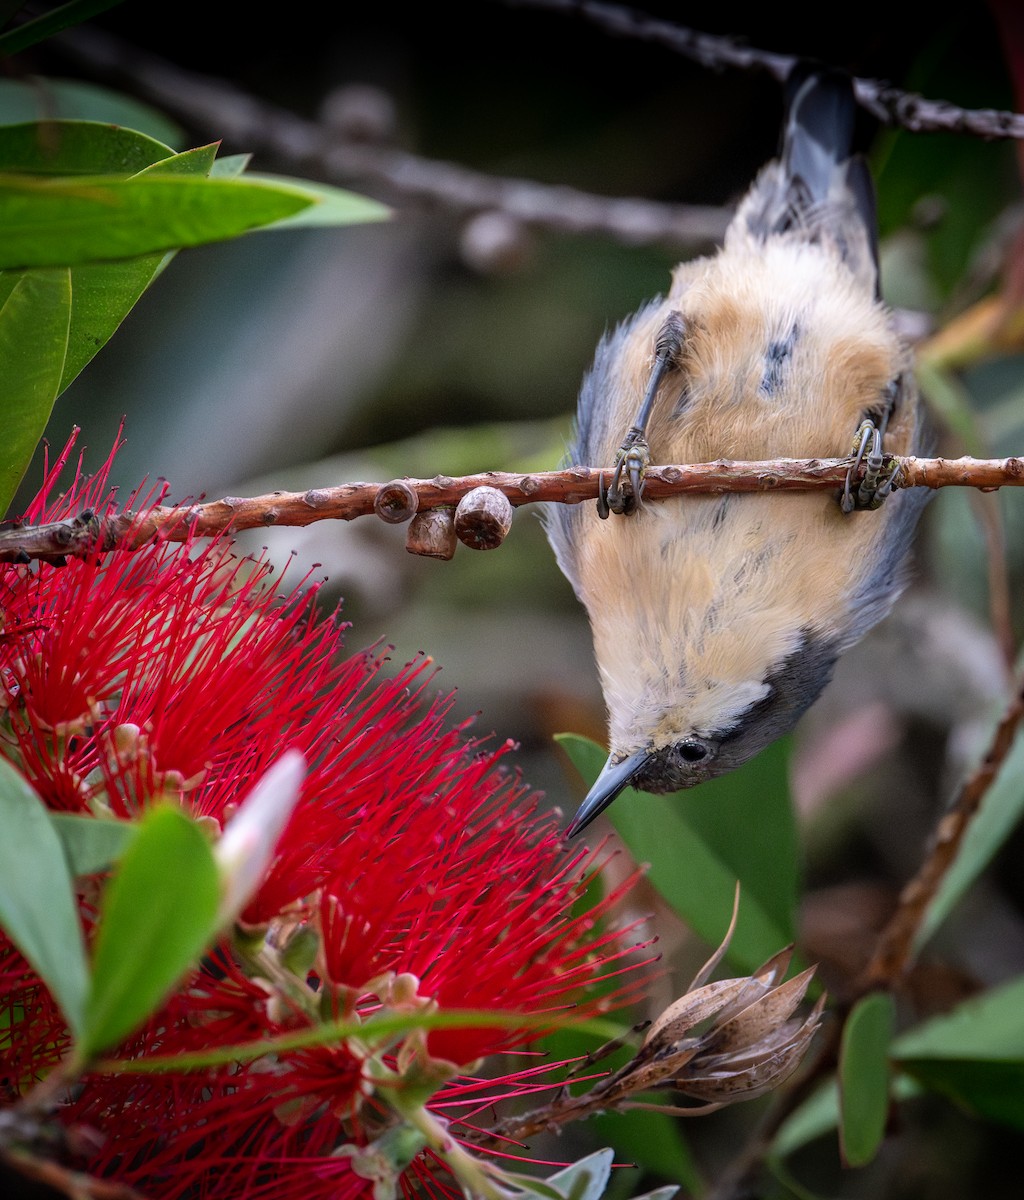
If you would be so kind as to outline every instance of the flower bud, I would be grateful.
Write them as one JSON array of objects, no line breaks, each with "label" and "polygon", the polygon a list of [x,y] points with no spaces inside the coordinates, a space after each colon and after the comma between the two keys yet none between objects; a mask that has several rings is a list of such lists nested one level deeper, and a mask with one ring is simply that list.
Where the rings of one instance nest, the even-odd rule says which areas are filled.
[{"label": "flower bud", "polygon": [[220,918],[226,925],[240,913],[261,882],[272,860],[279,839],[298,800],[306,769],[304,757],[297,751],[288,750],[261,778],[244,799],[237,812],[227,824],[214,850],[224,887]]}]

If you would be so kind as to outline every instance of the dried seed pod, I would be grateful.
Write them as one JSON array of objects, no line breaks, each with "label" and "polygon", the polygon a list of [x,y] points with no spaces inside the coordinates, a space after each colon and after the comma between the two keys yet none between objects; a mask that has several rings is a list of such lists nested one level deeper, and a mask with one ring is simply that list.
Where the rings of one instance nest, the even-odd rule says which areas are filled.
[{"label": "dried seed pod", "polygon": [[418,498],[416,493],[408,483],[399,478],[379,487],[374,499],[374,511],[384,522],[391,524],[400,524],[408,521],[416,514],[418,506]]},{"label": "dried seed pod", "polygon": [[753,1044],[766,1037],[790,1018],[804,996],[816,970],[812,966],[793,978],[766,992],[738,1013],[725,1018],[720,1014],[716,1021],[714,1029],[705,1041],[705,1047],[710,1051],[720,1053],[740,1046]]},{"label": "dried seed pod", "polygon": [[406,546],[407,551],[414,554],[449,561],[455,553],[457,543],[453,508],[444,507],[419,512],[413,517],[407,533]]},{"label": "dried seed pod", "polygon": [[674,1001],[653,1021],[646,1034],[644,1045],[659,1050],[678,1042],[703,1021],[716,1014],[736,997],[749,983],[749,979],[727,979],[713,982],[686,994]]},{"label": "dried seed pod", "polygon": [[494,488],[483,486],[472,489],[463,496],[455,511],[455,530],[459,540],[471,548],[483,550],[496,548],[502,543],[511,526],[514,510],[512,504],[502,492]]},{"label": "dried seed pod", "polygon": [[820,1023],[825,1000],[823,995],[804,1021],[794,1020],[787,1021],[756,1041],[725,1054],[694,1054],[673,1081],[675,1087],[687,1095],[709,1102],[725,1103],[753,1099],[770,1091],[796,1070],[804,1056]]}]

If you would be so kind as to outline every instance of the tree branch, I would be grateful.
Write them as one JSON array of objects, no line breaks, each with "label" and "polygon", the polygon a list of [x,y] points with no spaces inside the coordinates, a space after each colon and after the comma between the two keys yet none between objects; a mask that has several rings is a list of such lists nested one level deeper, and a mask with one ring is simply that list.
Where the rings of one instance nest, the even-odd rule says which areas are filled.
[{"label": "tree branch", "polygon": [[[553,9],[584,18],[609,33],[657,43],[712,70],[724,67],[765,72],[781,83],[798,60],[795,56],[759,50],[735,38],[701,33],[621,5],[594,0],[504,0],[515,6]],[[880,121],[916,132],[949,132],[968,134],[986,139],[1024,138],[1024,114],[989,109],[969,111],[944,100],[932,100],[894,87],[882,81],[857,78],[854,82],[857,101]]]},{"label": "tree branch", "polygon": [[[503,495],[514,508],[531,503],[579,503],[596,499],[605,468],[574,466],[562,470],[532,473],[488,472],[458,478],[406,479],[385,483],[357,482],[299,492],[275,492],[253,497],[225,497],[215,501],[176,505],[156,505],[138,512],[127,511],[102,518],[89,511],[67,520],[37,525],[14,524],[0,529],[0,562],[56,561],[116,549],[135,550],[155,540],[177,540],[268,527],[304,527],[322,520],[350,520],[373,514],[392,524],[435,510],[455,510],[462,500],[478,489]],[[650,467],[645,477],[644,500],[653,501],[681,494],[776,491],[833,491],[843,486],[851,459],[778,459],[769,461],[718,460],[712,463]],[[1024,484],[1024,458],[989,459],[892,457],[886,463],[900,465],[900,487],[974,487],[986,492]],[[396,513],[396,495],[409,499],[403,511]]]}]

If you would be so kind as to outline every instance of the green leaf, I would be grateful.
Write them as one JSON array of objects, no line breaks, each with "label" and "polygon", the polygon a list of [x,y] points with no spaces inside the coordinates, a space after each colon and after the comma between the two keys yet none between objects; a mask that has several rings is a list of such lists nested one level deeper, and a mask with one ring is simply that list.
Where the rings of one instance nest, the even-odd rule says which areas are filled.
[{"label": "green leaf", "polygon": [[130,1033],[156,1009],[175,984],[191,968],[216,935],[220,889],[218,874],[209,842],[202,830],[175,806],[159,805],[145,815],[105,890],[94,949],[92,986],[86,1001],[84,1028],[75,1051],[79,1062],[86,1062]]},{"label": "green leaf", "polygon": [[70,274],[65,268],[29,272],[3,280],[3,290],[7,295],[0,312],[0,395],[5,427],[0,447],[0,513],[6,512],[48,421],[63,376],[69,337],[71,306]]},{"label": "green leaf", "polygon": [[915,949],[919,950],[935,932],[952,909],[985,869],[1024,815],[1024,737],[1018,735],[1002,767],[986,793],[966,832],[954,863],[946,874],[920,926],[915,939]]},{"label": "green leaf", "polygon": [[0,80],[0,112],[4,124],[20,124],[39,121],[70,120],[90,121],[141,133],[169,147],[178,147],[184,138],[181,128],[162,113],[137,99],[92,83],[73,80],[35,77],[31,82],[8,79]]},{"label": "green leaf", "polygon": [[[510,1173],[507,1177],[515,1183],[520,1194],[542,1200],[600,1200],[607,1190],[615,1153],[610,1149],[601,1149],[562,1169],[544,1180]],[[635,1200],[669,1200],[678,1190],[677,1185],[665,1185]]]},{"label": "green leaf", "polygon": [[1000,1121],[1024,1129],[1024,976],[1020,976],[960,1005],[950,1013],[932,1019],[901,1035],[892,1046],[895,1065],[932,1091],[940,1093],[976,1115]]},{"label": "green leaf", "polygon": [[[72,268],[72,307],[68,351],[59,391],[64,390],[112,336],[144,292],[172,259],[174,251],[160,252],[118,262],[88,263]],[[142,169],[138,175],[165,174],[181,174],[205,176],[213,167],[217,146],[209,145],[164,158]]]},{"label": "green leaf", "polygon": [[893,1058],[900,1060],[921,1057],[1016,1059],[1024,1060],[1024,974],[962,1003],[949,1013],[931,1019],[900,1035],[892,1045]]},{"label": "green leaf", "polygon": [[65,366],[59,384],[59,392],[63,392],[112,336],[145,291],[173,257],[173,253],[158,253],[120,262],[81,264],[71,269],[71,317]]},{"label": "green leaf", "polygon": [[48,176],[82,175],[87,176],[112,175],[125,176],[134,174],[148,166],[175,153],[168,145],[133,129],[92,121],[70,120],[52,120],[0,126],[0,171],[13,174],[36,174]]},{"label": "green leaf", "polygon": [[238,177],[246,170],[252,158],[251,154],[236,154],[219,157],[212,167],[212,174],[226,178]]},{"label": "green leaf", "polygon": [[139,178],[155,175],[180,175],[205,176],[210,174],[215,161],[218,147],[217,143],[211,143],[204,146],[193,148],[156,161],[138,171],[133,178]]},{"label": "green leaf", "polygon": [[800,878],[800,842],[789,791],[789,768],[793,741],[788,736],[775,742],[739,769],[705,783],[693,791],[677,793],[672,803],[683,807],[686,822],[743,883],[743,893],[757,898],[773,921],[784,931],[787,941],[794,939]]},{"label": "green leaf", "polygon": [[997,1121],[1024,1131],[1024,1061],[933,1059],[919,1058],[905,1061],[900,1066],[929,1091],[942,1095],[975,1117]]},{"label": "green leaf", "polygon": [[109,869],[120,857],[134,835],[137,826],[130,822],[112,819],[104,819],[69,813],[50,813],[50,820],[61,842],[72,875],[81,876],[93,874]]},{"label": "green leaf", "polygon": [[244,175],[244,179],[264,181],[270,184],[292,187],[305,193],[318,202],[296,214],[277,221],[265,228],[275,230],[305,227],[330,227],[342,225],[380,221],[390,218],[392,210],[380,202],[349,191],[328,185],[288,177],[251,173]]},{"label": "green leaf", "polygon": [[890,1100],[889,1088],[890,1080],[889,1051],[894,1021],[894,1004],[889,994],[875,993],[865,997],[854,1006],[843,1028],[839,1062],[840,1107],[841,1111],[840,1140],[843,1159],[848,1166],[859,1167],[868,1164],[875,1157],[884,1135]]},{"label": "green leaf", "polygon": [[600,1200],[608,1184],[614,1156],[612,1149],[601,1149],[551,1175],[546,1181],[548,1185],[554,1187],[560,1195],[576,1200]]},{"label": "green leaf", "polygon": [[126,179],[110,176],[47,179],[11,175],[0,178],[0,268],[63,265],[128,258],[157,251],[225,240],[295,213],[315,202],[312,195],[293,188],[239,179],[168,177],[149,174]]},{"label": "green leaf", "polygon": [[0,807],[4,835],[0,839],[0,922],[10,938],[47,985],[73,1033],[81,1032],[88,981],[88,971],[79,916],[67,861],[44,804],[25,780],[5,759],[0,758]]},{"label": "green leaf", "polygon": [[[737,816],[732,838],[752,843],[749,852],[736,845],[731,847],[738,870],[690,822],[690,807],[709,798],[710,782],[693,792],[669,796],[650,796],[626,788],[609,811],[609,816],[636,861],[649,864],[649,881],[692,929],[713,946],[721,942],[731,918],[737,877],[741,882],[740,913],[728,954],[729,960],[745,970],[753,970],[792,941],[792,915],[781,913],[777,896],[771,895],[767,903],[757,895],[780,852],[773,831],[762,834],[762,822],[769,825],[779,811],[777,801],[769,800],[758,781],[760,756],[736,773],[743,776],[737,787],[746,790],[747,810],[742,820]],[[606,757],[596,743],[573,734],[556,737],[589,786],[597,776]],[[779,870],[786,876],[791,871],[788,862],[779,862]],[[759,846],[764,860],[758,860]],[[793,818],[785,817],[787,827]]]}]

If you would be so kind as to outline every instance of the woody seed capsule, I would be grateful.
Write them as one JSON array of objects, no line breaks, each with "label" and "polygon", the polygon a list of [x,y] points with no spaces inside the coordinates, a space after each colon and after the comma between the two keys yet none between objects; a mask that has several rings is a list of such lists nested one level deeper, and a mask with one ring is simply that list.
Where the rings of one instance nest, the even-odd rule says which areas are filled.
[{"label": "woody seed capsule", "polygon": [[496,548],[502,543],[511,526],[514,511],[511,503],[502,491],[482,485],[466,493],[458,504],[455,513],[455,531],[459,539],[470,548],[483,550]]}]

